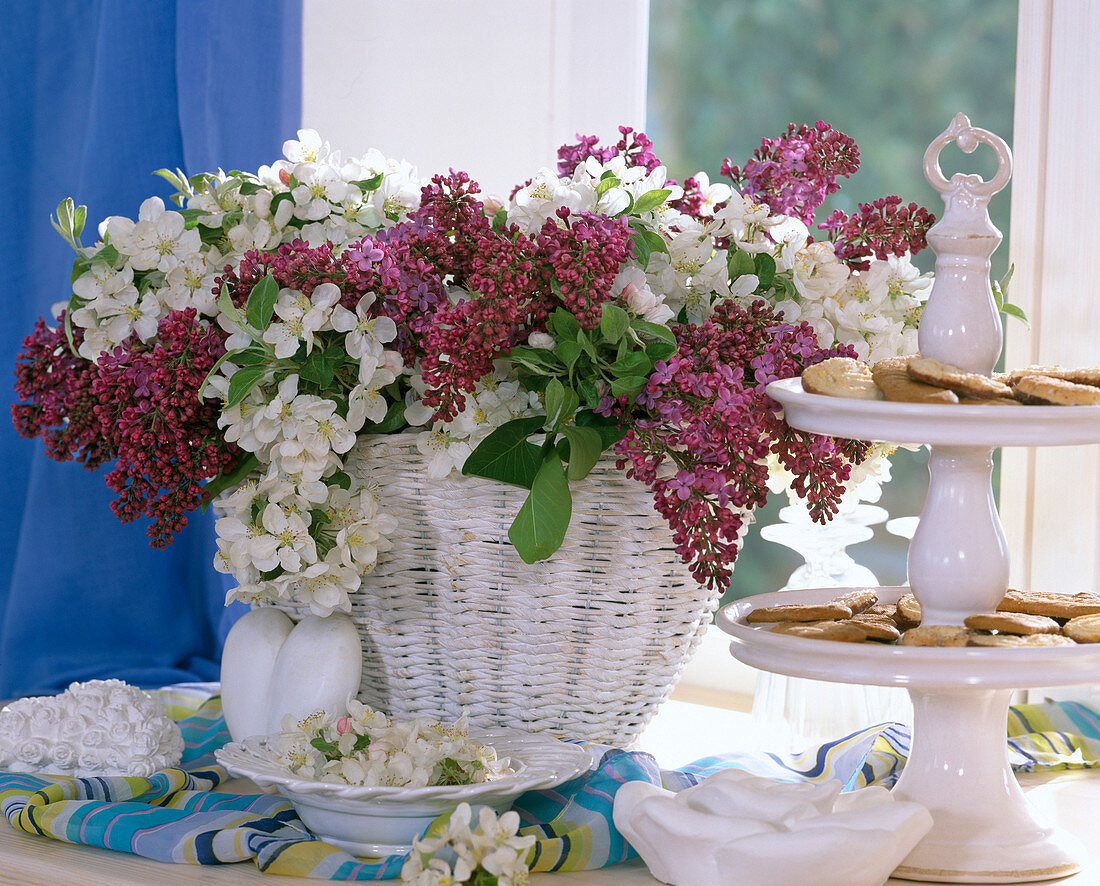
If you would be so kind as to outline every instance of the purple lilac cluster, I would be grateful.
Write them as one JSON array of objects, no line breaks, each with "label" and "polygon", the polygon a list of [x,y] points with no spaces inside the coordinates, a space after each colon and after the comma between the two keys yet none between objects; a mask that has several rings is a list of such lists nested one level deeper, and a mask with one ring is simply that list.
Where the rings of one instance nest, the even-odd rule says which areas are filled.
[{"label": "purple lilac cluster", "polygon": [[606,163],[617,156],[623,157],[628,167],[640,166],[651,172],[661,165],[653,150],[653,143],[643,132],[639,132],[630,127],[620,125],[619,130],[621,137],[615,145],[599,147],[599,137],[577,134],[578,144],[563,145],[557,150],[559,175],[566,177],[572,176],[577,167],[591,157],[601,163]]},{"label": "purple lilac cluster", "polygon": [[198,391],[224,350],[224,333],[216,327],[199,323],[193,307],[180,311],[173,311],[160,321],[154,344],[145,345],[133,340],[100,359],[91,389],[97,401],[94,410],[104,434],[112,433],[117,447],[116,466],[104,477],[108,486],[120,496],[110,506],[124,523],[142,516],[152,518],[147,531],[153,547],[166,547],[187,522],[186,514],[200,505],[206,497],[202,482],[234,468],[242,455],[236,445],[225,441],[217,424],[221,404],[216,400],[199,400]]},{"label": "purple lilac cluster", "polygon": [[742,166],[733,165],[728,157],[723,163],[722,174],[730,177],[742,192],[767,205],[775,212],[796,217],[808,225],[813,223],[814,213],[828,195],[839,190],[838,178],[849,176],[859,169],[859,151],[853,139],[819,120],[814,126],[789,124],[787,133],[772,139],[765,138],[750,160]]},{"label": "purple lilac cluster", "polygon": [[17,362],[16,393],[24,403],[12,405],[13,420],[21,436],[44,436],[49,456],[60,461],[75,459],[91,470],[113,459],[116,466],[105,476],[106,485],[120,496],[110,506],[124,523],[145,515],[152,519],[147,531],[153,547],[166,547],[187,522],[186,515],[204,500],[203,482],[235,467],[241,455],[236,445],[225,441],[217,424],[220,409],[216,402],[199,400],[197,391],[224,350],[225,334],[217,327],[199,323],[194,309],[170,312],[159,324],[157,337],[148,345],[132,337],[93,364],[73,355],[62,329],[50,330],[41,319],[25,341]]},{"label": "purple lilac cluster", "polygon": [[44,437],[46,455],[58,461],[76,460],[93,470],[113,457],[111,446],[102,433],[93,409],[95,402],[91,389],[92,381],[97,372],[96,365],[77,356],[76,352],[83,340],[83,330],[74,329],[72,349],[64,332],[65,317],[62,313],[57,327],[48,327],[43,318],[38,319],[31,333],[24,339],[22,351],[17,355],[15,390],[21,402],[12,404],[11,412],[15,429],[23,438]]},{"label": "purple lilac cluster", "polygon": [[889,196],[875,200],[871,204],[859,203],[859,213],[851,216],[838,209],[817,227],[827,231],[830,240],[834,242],[837,257],[855,270],[866,270],[869,266],[869,259],[872,255],[879,260],[885,260],[889,254],[900,256],[906,253],[915,254],[927,246],[926,236],[936,219],[932,213],[914,202],[903,204],[899,196]]},{"label": "purple lilac cluster", "polygon": [[695,579],[712,587],[723,587],[729,580],[744,523],[742,510],[762,505],[768,496],[766,457],[775,452],[781,462],[801,472],[799,492],[807,498],[816,520],[834,511],[850,468],[845,455],[863,456],[848,443],[814,435],[789,434],[778,404],[763,392],[768,381],[801,373],[802,368],[832,356],[854,356],[849,348],[822,351],[810,326],[783,324],[762,300],[747,307],[724,301],[706,323],[675,327],[679,351],[657,364],[635,406],[635,415],[623,439],[616,446],[620,467],[653,489],[656,510],[670,523],[679,555],[691,566]]}]

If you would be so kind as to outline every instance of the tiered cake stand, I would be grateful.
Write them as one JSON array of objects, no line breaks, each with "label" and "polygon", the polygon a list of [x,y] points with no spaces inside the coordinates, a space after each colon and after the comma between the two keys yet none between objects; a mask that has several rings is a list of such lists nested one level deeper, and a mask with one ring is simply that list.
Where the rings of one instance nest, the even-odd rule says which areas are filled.
[{"label": "tiered cake stand", "polygon": [[[1013,689],[1100,681],[1100,644],[1071,647],[995,648],[939,648],[840,643],[775,634],[744,622],[748,612],[758,606],[828,600],[842,591],[826,588],[754,596],[724,608],[718,624],[732,636],[731,653],[751,666],[788,675],[840,682],[907,687],[914,703],[912,752],[893,793],[926,806],[933,813],[934,827],[895,872],[894,877],[937,882],[980,883],[1029,882],[1066,876],[1079,870],[1073,845],[1034,819],[1008,763],[1006,744],[1007,709]],[[1009,557],[991,486],[994,447],[1072,445],[1100,442],[1100,407],[933,405],[843,399],[806,393],[797,378],[772,383],[767,392],[783,405],[788,423],[805,431],[858,439],[930,444],[930,487],[908,558],[909,585],[922,607],[923,623],[960,625],[969,614],[993,612],[1008,587]],[[925,174],[945,199],[945,215],[928,236],[937,253],[936,282],[920,326],[921,353],[988,375],[1000,352],[1000,324],[988,283],[989,259],[1001,238],[987,217],[988,198],[1008,182],[1012,161],[1004,142],[959,115],[925,154]],[[992,182],[961,173],[945,182],[937,162],[940,149],[952,140],[968,153],[984,142],[997,152],[1000,166]],[[908,587],[877,589],[881,602],[894,602]]]}]

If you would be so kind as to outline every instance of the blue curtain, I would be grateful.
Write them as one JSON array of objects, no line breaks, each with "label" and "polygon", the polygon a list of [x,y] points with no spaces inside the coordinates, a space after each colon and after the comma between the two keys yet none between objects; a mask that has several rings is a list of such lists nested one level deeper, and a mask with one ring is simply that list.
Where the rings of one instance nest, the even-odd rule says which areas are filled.
[{"label": "blue curtain", "polygon": [[[7,4],[0,39],[0,162],[6,184],[2,227],[5,318],[0,331],[0,359],[8,379],[23,337],[52,304],[68,298],[72,252],[50,227],[49,216],[66,195],[89,207],[84,243],[90,243],[99,219],[116,214],[134,218],[144,197],[170,194],[153,169],[181,167],[189,174],[218,168],[251,170],[280,156],[281,143],[294,135],[301,117],[301,0],[54,0],[48,3],[26,1]],[[214,549],[210,515],[195,515],[170,550],[151,550],[141,524],[120,525],[111,511],[102,473],[45,458],[40,441],[21,440],[6,419],[0,427],[0,697],[54,691],[74,680],[116,677],[144,686],[216,677],[221,645],[235,612],[222,608],[226,585],[211,565]]]}]

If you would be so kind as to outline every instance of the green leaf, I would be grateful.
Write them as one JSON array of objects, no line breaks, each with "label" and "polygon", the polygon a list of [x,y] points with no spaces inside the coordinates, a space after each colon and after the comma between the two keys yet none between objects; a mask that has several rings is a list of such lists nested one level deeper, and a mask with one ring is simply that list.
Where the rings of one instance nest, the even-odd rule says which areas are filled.
[{"label": "green leaf", "polygon": [[540,465],[540,447],[526,441],[529,436],[542,428],[546,418],[539,416],[515,419],[504,424],[488,435],[467,458],[462,470],[463,475],[479,476],[530,489]]},{"label": "green leaf", "polygon": [[343,471],[339,471],[326,478],[327,485],[331,486],[335,486],[346,490],[351,488],[351,479],[350,475]]},{"label": "green leaf", "polygon": [[242,401],[249,391],[257,385],[264,375],[266,371],[264,367],[246,367],[237,370],[231,377],[224,408],[227,409]]},{"label": "green leaf", "polygon": [[548,324],[557,339],[576,339],[581,326],[571,311],[558,307],[550,316]]},{"label": "green leaf", "polygon": [[166,168],[162,168],[153,172],[152,175],[160,177],[166,181],[175,188],[178,193],[190,196],[193,192],[190,184],[182,170],[173,171]]},{"label": "green leaf", "polygon": [[565,425],[562,431],[569,443],[569,457],[567,475],[569,480],[577,480],[585,478],[599,460],[603,450],[603,444],[601,436],[595,429],[576,425]]},{"label": "green leaf", "polygon": [[230,295],[228,284],[223,284],[220,295],[217,300],[217,306],[220,312],[232,323],[237,326],[242,326],[244,323],[244,318],[238,309],[234,304]]},{"label": "green leaf", "polygon": [[581,378],[576,381],[576,386],[583,403],[590,407],[594,408],[599,404],[600,400],[599,392],[591,379]]},{"label": "green leaf", "polygon": [[625,395],[629,398],[636,397],[644,388],[647,382],[647,378],[640,376],[628,376],[614,379],[611,384],[611,388],[613,395],[617,397]]},{"label": "green leaf", "polygon": [[774,258],[767,253],[759,253],[753,258],[755,273],[760,282],[758,288],[762,291],[770,288],[774,279],[776,271],[776,263]]},{"label": "green leaf", "polygon": [[341,755],[336,744],[326,741],[322,736],[317,736],[310,740],[311,746],[321,752],[330,761],[338,759]]},{"label": "green leaf", "polygon": [[638,333],[652,339],[672,345],[674,347],[678,347],[678,343],[672,330],[665,326],[638,319],[634,319],[631,324],[632,329]]},{"label": "green leaf", "polygon": [[507,210],[502,208],[495,213],[492,224],[495,230],[502,230],[508,225],[508,215]]},{"label": "green leaf", "polygon": [[86,211],[85,207],[76,207],[72,198],[66,198],[58,204],[56,211],[57,218],[51,217],[51,225],[72,248],[83,255],[81,251],[80,236]]},{"label": "green leaf", "polygon": [[78,205],[73,213],[72,230],[74,235],[74,239],[79,242],[85,224],[87,208],[83,205]]},{"label": "green leaf", "polygon": [[226,489],[234,488],[244,481],[253,470],[259,466],[259,461],[256,455],[250,453],[233,471],[227,474],[223,473],[213,478],[204,485],[202,509],[204,510],[213,498]]},{"label": "green leaf", "polygon": [[534,372],[544,374],[548,372],[560,371],[560,364],[552,351],[546,349],[517,346],[509,354],[510,359]]},{"label": "green leaf", "polygon": [[364,193],[370,192],[376,190],[381,184],[384,177],[384,173],[379,173],[368,179],[353,181],[349,183],[358,187]]},{"label": "green leaf", "polygon": [[287,191],[275,195],[272,199],[270,205],[270,213],[272,218],[274,218],[276,210],[280,203],[287,201],[293,202],[293,197],[291,193]]},{"label": "green leaf", "polygon": [[605,450],[612,446],[625,436],[626,430],[618,427],[615,419],[600,415],[590,410],[582,410],[576,413],[575,421],[577,426],[594,429],[601,437],[601,449]]},{"label": "green leaf", "polygon": [[620,180],[613,174],[607,174],[611,171],[609,169],[601,179],[597,186],[596,191],[597,199],[609,190],[620,185]]},{"label": "green leaf", "polygon": [[240,196],[251,196],[265,189],[265,187],[260,181],[251,181],[249,180],[242,183],[239,189]]},{"label": "green leaf", "polygon": [[613,363],[610,367],[612,374],[621,377],[634,375],[639,376],[648,376],[653,368],[653,362],[647,354],[635,351],[627,354]]},{"label": "green leaf", "polygon": [[548,558],[561,546],[571,518],[571,496],[564,466],[553,449],[539,467],[532,484],[531,491],[516,517],[509,530],[508,537],[524,561],[530,563]]},{"label": "green leaf", "polygon": [[643,232],[636,232],[632,239],[632,249],[634,258],[638,261],[643,270],[648,266],[652,251]]},{"label": "green leaf", "polygon": [[249,295],[245,309],[245,316],[248,324],[258,331],[262,331],[266,329],[272,318],[279,291],[279,286],[272,274],[267,274],[261,281],[254,285]]},{"label": "green leaf", "polygon": [[256,366],[266,361],[269,355],[263,345],[255,344],[243,349],[239,349],[228,353],[224,356],[230,362],[240,366]]},{"label": "green leaf", "polygon": [[575,341],[565,340],[557,343],[554,349],[555,355],[564,363],[566,367],[571,369],[582,353],[582,347]]},{"label": "green leaf", "polygon": [[668,247],[664,238],[659,234],[652,231],[646,230],[644,234],[651,251],[661,253],[668,254]]},{"label": "green leaf", "polygon": [[677,346],[664,341],[658,341],[645,344],[645,353],[654,361],[667,358],[677,351]]},{"label": "green leaf", "polygon": [[742,250],[738,249],[730,253],[727,260],[727,264],[731,280],[736,279],[744,275],[754,274],[756,269],[755,263],[752,255]]},{"label": "green leaf", "polygon": [[634,206],[634,211],[639,214],[645,212],[653,210],[662,205],[671,193],[669,189],[655,189],[649,191],[638,198]]},{"label": "green leaf", "polygon": [[559,428],[572,416],[580,402],[580,398],[572,388],[566,386],[559,380],[555,378],[548,383],[545,392],[545,399],[547,415],[547,424],[554,429]]},{"label": "green leaf", "polygon": [[90,264],[89,260],[80,254],[74,261],[73,268],[70,277],[70,283],[73,283],[88,270]]},{"label": "green leaf", "polygon": [[303,380],[311,383],[322,389],[328,388],[333,381],[336,371],[347,359],[347,353],[341,345],[331,345],[323,349],[317,347],[307,356],[299,369],[299,377]]},{"label": "green leaf", "polygon": [[609,343],[614,344],[620,340],[630,325],[630,320],[626,312],[614,304],[606,303],[603,307],[600,323],[600,330],[604,337]]},{"label": "green leaf", "polygon": [[119,258],[119,253],[115,247],[108,244],[103,247],[90,258],[94,261],[103,262],[113,267]]},{"label": "green leaf", "polygon": [[1025,312],[1019,307],[1009,303],[1004,303],[1000,310],[1007,315],[1014,317],[1029,325],[1029,322]]},{"label": "green leaf", "polygon": [[597,351],[593,343],[588,334],[580,330],[577,334],[577,342],[585,353],[594,361],[598,359]]}]

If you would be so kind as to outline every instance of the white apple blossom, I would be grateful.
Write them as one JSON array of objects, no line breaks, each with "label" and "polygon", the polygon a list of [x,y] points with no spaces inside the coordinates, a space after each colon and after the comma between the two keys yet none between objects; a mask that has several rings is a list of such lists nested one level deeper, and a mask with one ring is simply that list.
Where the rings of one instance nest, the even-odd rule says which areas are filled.
[{"label": "white apple blossom", "polygon": [[372,316],[369,310],[375,300],[374,294],[367,293],[360,299],[354,313],[338,304],[333,307],[331,321],[332,329],[345,333],[344,345],[349,355],[360,361],[359,377],[361,382],[367,383],[382,359],[383,345],[394,340],[397,334],[396,323],[388,316]]},{"label": "white apple blossom", "polygon": [[346,198],[349,186],[336,169],[326,164],[306,161],[296,164],[292,170],[292,176],[300,183],[290,191],[294,202],[293,217],[304,220],[315,221],[327,217],[332,211],[334,204],[339,204]]},{"label": "white apple blossom", "polygon": [[336,611],[350,611],[350,594],[356,592],[361,586],[360,573],[355,569],[345,566],[328,562],[314,563],[288,579],[292,582],[293,594],[296,599],[310,606],[311,613],[322,617],[326,617]]},{"label": "white apple blossom", "polygon": [[186,221],[181,213],[166,209],[160,197],[150,197],[141,204],[138,220],[128,231],[128,236],[121,238],[125,246],[125,250],[116,242],[112,241],[116,248],[127,254],[129,262],[135,270],[156,270],[167,272],[186,256],[200,251],[202,245],[198,229],[186,229]]},{"label": "white apple blossom", "polygon": [[281,290],[273,310],[280,320],[271,323],[263,334],[263,342],[274,346],[276,358],[290,358],[304,341],[308,353],[312,351],[315,333],[325,327],[328,323],[333,306],[340,300],[341,293],[337,285],[327,282],[318,285],[308,297],[303,292],[287,289]]},{"label": "white apple blossom", "polygon": [[229,261],[229,256],[224,256],[213,246],[207,254],[195,253],[185,256],[166,274],[164,287],[157,291],[158,298],[169,310],[181,310],[191,307],[204,316],[216,315],[215,279]]},{"label": "white apple blossom", "polygon": [[444,427],[444,423],[436,421],[431,430],[420,432],[417,436],[416,443],[418,451],[429,459],[426,469],[426,475],[433,480],[448,476],[454,470],[461,470],[473,448],[467,440],[461,439]]},{"label": "white apple blossom", "polygon": [[[571,212],[586,211],[594,208],[595,192],[594,187],[567,179],[560,179],[551,169],[541,168],[525,187],[519,189],[511,198],[508,213],[508,222],[516,224],[526,233],[534,233],[541,229],[546,220],[555,219],[557,210],[563,207],[568,208]],[[623,199],[623,209],[628,201]]]},{"label": "white apple blossom", "polygon": [[623,301],[632,312],[650,322],[666,325],[674,317],[674,313],[664,302],[664,297],[653,292],[649,285],[646,273],[636,265],[627,263],[620,271],[613,282],[610,291],[612,296]]},{"label": "white apple blossom", "polygon": [[107,334],[111,340],[121,341],[128,337],[132,331],[142,341],[148,341],[156,334],[158,322],[163,312],[161,304],[154,292],[149,290],[139,296],[137,290],[130,287],[110,298],[105,296],[98,300],[97,312],[99,321],[106,326]]},{"label": "white apple blossom", "polygon": [[375,423],[380,422],[385,418],[388,410],[388,401],[381,393],[382,389],[394,381],[397,377],[393,371],[385,367],[378,367],[366,381],[355,386],[348,395],[348,409],[346,421],[349,429],[355,432],[359,431],[368,420]]},{"label": "white apple blossom", "polygon": [[702,201],[699,211],[702,216],[714,216],[717,206],[730,200],[733,194],[733,189],[728,185],[721,182],[711,183],[708,176],[705,172],[699,171],[693,177],[701,194]]},{"label": "white apple blossom", "polygon": [[282,147],[284,156],[293,164],[306,162],[315,163],[327,161],[330,154],[330,147],[328,142],[324,141],[314,129],[302,129],[297,132],[297,140],[286,140]]},{"label": "white apple blossom", "polygon": [[309,532],[308,526],[300,514],[280,504],[269,503],[264,509],[261,520],[264,530],[276,539],[276,552],[279,565],[288,572],[297,573],[302,569],[303,563],[308,564],[316,562],[317,554],[315,542]]},{"label": "white apple blossom", "polygon": [[[246,522],[237,516],[226,516],[215,520],[215,529],[219,543],[219,548],[226,562],[234,570],[250,567],[260,572],[268,572],[280,564],[279,550],[280,540],[262,525],[250,521]],[[282,510],[278,508],[267,508],[271,510]]]},{"label": "white apple blossom", "polygon": [[337,414],[337,405],[335,401],[318,397],[314,395],[299,394],[289,406],[296,420],[295,435],[279,444],[278,448],[281,456],[293,459],[300,457],[299,452],[306,453],[308,461],[320,462],[326,460],[329,453],[346,453],[355,442],[355,436],[344,418]]}]

